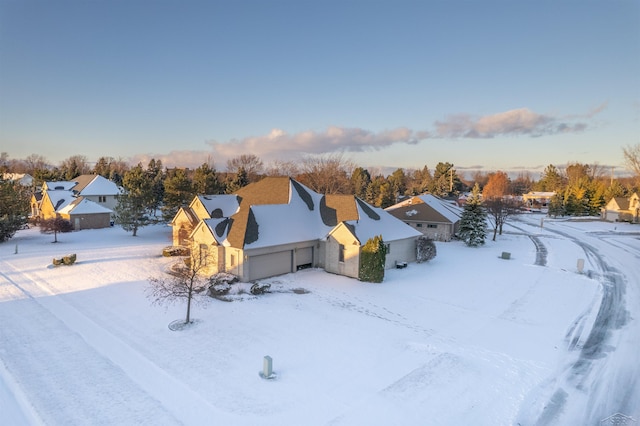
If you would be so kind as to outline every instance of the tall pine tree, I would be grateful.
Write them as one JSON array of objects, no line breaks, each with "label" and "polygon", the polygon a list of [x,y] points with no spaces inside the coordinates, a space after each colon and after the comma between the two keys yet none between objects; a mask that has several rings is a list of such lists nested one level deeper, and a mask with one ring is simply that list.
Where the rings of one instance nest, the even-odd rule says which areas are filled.
[{"label": "tall pine tree", "polygon": [[486,237],[486,214],[482,207],[479,185],[476,183],[472,191],[472,195],[467,200],[460,220],[459,237],[465,242],[467,246],[476,247],[484,244]]},{"label": "tall pine tree", "polygon": [[142,227],[156,222],[148,215],[149,206],[153,204],[152,181],[150,177],[142,168],[141,164],[138,165],[125,173],[123,180],[124,193],[118,196],[118,203],[115,208],[116,218],[116,222],[127,232],[131,231],[133,236],[137,236],[137,230]]}]

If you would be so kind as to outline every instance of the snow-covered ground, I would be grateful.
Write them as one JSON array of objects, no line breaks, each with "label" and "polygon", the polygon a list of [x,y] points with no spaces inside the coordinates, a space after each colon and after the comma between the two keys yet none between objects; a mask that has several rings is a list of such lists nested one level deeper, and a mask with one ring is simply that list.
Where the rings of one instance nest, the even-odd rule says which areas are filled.
[{"label": "snow-covered ground", "polygon": [[[211,425],[428,425],[599,424],[609,416],[640,422],[640,324],[640,226],[585,221],[541,220],[541,215],[525,215],[505,229],[505,234],[479,248],[467,248],[461,242],[437,243],[438,255],[431,262],[388,271],[383,284],[370,284],[312,269],[270,279],[271,293],[260,296],[239,295],[231,303],[208,298],[192,310],[197,323],[181,331],[170,331],[168,324],[186,314],[182,303],[168,308],[151,305],[145,294],[148,277],[161,275],[172,259],[160,257],[161,249],[170,244],[170,228],[162,226],[142,228],[136,238],[118,228],[59,234],[57,244],[36,229],[20,231],[10,242],[0,244],[0,411],[2,424],[99,425]],[[268,381],[260,377],[264,356],[271,356],[276,377]],[[51,266],[51,259],[76,252],[78,261],[73,266]],[[584,273],[578,273],[577,259],[585,259]],[[512,253],[509,261],[500,257],[502,252]]]}]

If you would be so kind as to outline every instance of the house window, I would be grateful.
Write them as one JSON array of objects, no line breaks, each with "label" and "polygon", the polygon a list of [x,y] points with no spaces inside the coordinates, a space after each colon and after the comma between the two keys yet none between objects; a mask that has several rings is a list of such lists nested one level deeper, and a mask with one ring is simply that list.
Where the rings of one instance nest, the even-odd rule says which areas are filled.
[{"label": "house window", "polygon": [[205,244],[200,244],[200,266],[204,266],[207,265],[208,253],[208,246]]},{"label": "house window", "polygon": [[433,229],[437,228],[438,226],[435,224],[428,224],[427,227]]},{"label": "house window", "polygon": [[385,244],[385,249],[387,254],[390,253],[391,253],[391,249],[390,242],[389,244]]},{"label": "house window", "polygon": [[345,247],[343,244],[339,244],[339,262],[344,262],[345,254]]},{"label": "house window", "polygon": [[422,227],[422,223],[416,223],[416,227],[418,228]]},{"label": "house window", "polygon": [[101,203],[106,203],[106,196],[101,196],[97,197],[100,199],[98,201]]},{"label": "house window", "polygon": [[236,255],[232,254],[230,256],[230,265],[231,267],[235,266],[235,256]]}]

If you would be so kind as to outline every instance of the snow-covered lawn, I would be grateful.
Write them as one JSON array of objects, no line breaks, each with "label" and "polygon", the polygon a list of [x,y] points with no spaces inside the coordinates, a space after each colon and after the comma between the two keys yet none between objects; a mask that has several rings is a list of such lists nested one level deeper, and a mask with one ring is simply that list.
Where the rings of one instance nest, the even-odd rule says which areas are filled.
[{"label": "snow-covered lawn", "polygon": [[[438,256],[430,262],[387,271],[383,284],[370,284],[312,269],[270,279],[271,293],[259,296],[244,294],[229,302],[207,298],[191,311],[196,323],[181,331],[170,331],[167,324],[185,316],[184,304],[164,308],[152,305],[145,295],[148,277],[161,275],[172,259],[161,257],[161,249],[170,244],[170,227],[158,226],[143,228],[135,238],[118,228],[59,234],[57,244],[36,229],[20,231],[11,241],[0,245],[0,409],[3,424],[104,425],[150,424],[223,425],[439,425],[562,424],[595,423],[616,412],[640,420],[640,391],[637,362],[640,309],[640,226],[591,222],[546,221],[541,229],[539,215],[528,215],[504,229],[508,232],[480,248],[467,248],[461,242],[437,243]],[[626,319],[605,330],[592,360],[583,361],[607,286],[603,262],[615,269],[625,287],[622,310]],[[267,381],[260,377],[265,354],[271,356],[276,377]],[[52,267],[52,258],[76,252],[77,264]],[[529,234],[544,248],[543,263]],[[585,274],[577,273],[578,258],[585,258]],[[512,254],[509,260],[499,258],[503,250]],[[559,404],[553,396],[566,394]],[[586,241],[588,250],[576,241]]]}]

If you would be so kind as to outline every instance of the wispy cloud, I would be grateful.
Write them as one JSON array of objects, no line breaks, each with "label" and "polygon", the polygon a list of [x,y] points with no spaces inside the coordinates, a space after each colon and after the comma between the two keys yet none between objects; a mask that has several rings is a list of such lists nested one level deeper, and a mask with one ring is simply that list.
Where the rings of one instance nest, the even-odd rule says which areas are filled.
[{"label": "wispy cloud", "polygon": [[358,152],[370,150],[377,150],[398,143],[415,144],[429,137],[428,133],[421,131],[416,131],[406,128],[399,128],[377,132],[359,128],[349,128],[333,126],[323,131],[308,131],[290,134],[280,129],[273,129],[268,135],[250,137],[239,140],[234,140],[224,143],[213,141],[209,142],[215,153],[226,158],[249,152],[263,158],[278,157],[288,157],[301,154],[321,154],[340,151],[347,152]]},{"label": "wispy cloud", "polygon": [[431,130],[415,130],[404,127],[376,132],[365,129],[332,126],[322,131],[306,131],[295,133],[289,133],[281,129],[273,129],[267,134],[222,142],[213,140],[206,143],[211,147],[211,151],[176,151],[166,155],[153,156],[149,154],[137,156],[132,160],[145,162],[152,158],[161,159],[166,166],[178,164],[193,167],[215,160],[220,167],[228,159],[249,153],[256,155],[264,161],[296,159],[302,155],[324,154],[338,152],[360,152],[382,149],[397,144],[413,144],[432,139],[488,139],[503,136],[528,136],[532,137],[585,131],[596,115],[606,108],[606,103],[582,114],[564,115],[536,113],[527,108],[516,109],[483,116],[475,116],[468,114],[456,114],[434,122]]},{"label": "wispy cloud", "polygon": [[592,111],[587,115],[571,117],[556,117],[549,115],[536,113],[526,108],[521,108],[495,114],[477,117],[466,114],[453,115],[442,121],[436,121],[435,126],[437,136],[443,138],[493,138],[499,136],[512,136],[527,135],[535,137],[546,135],[584,131],[588,127],[585,122],[575,121],[579,119],[588,118],[596,114]]}]

